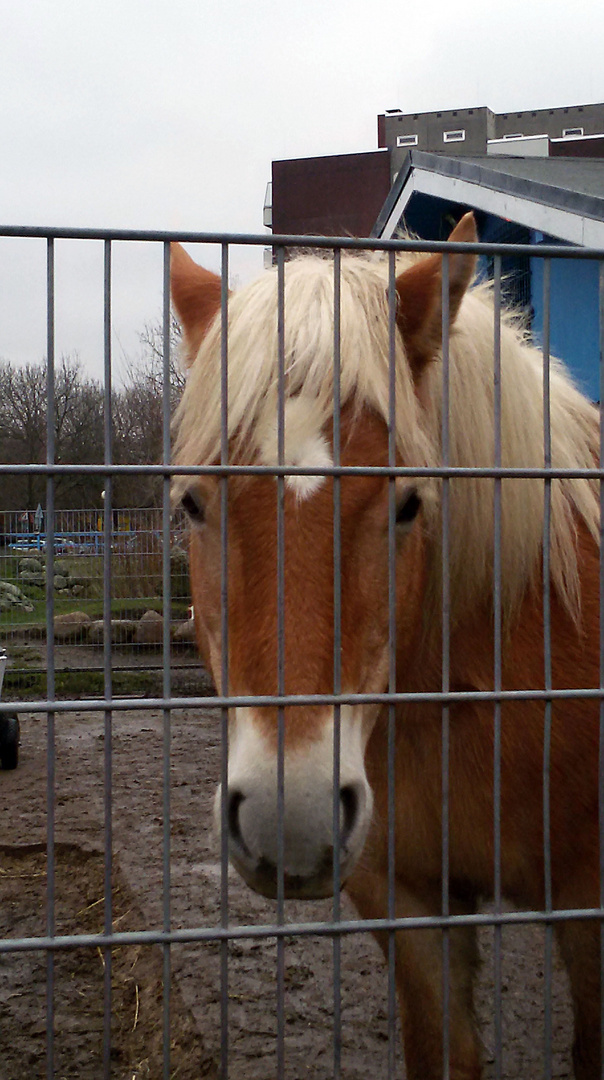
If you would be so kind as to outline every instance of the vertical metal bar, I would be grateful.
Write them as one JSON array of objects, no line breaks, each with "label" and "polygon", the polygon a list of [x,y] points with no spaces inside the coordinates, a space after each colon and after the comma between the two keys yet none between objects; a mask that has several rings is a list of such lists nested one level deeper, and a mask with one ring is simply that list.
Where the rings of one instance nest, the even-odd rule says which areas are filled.
[{"label": "vertical metal bar", "polygon": [[[388,919],[396,918],[395,783],[396,714],[396,705],[391,701],[388,706],[387,767],[387,807]],[[388,590],[389,602],[388,621],[389,625],[388,644],[389,653],[388,688],[389,695],[396,693],[396,481],[394,476],[390,476],[388,482]],[[396,464],[396,309],[397,305],[396,284],[396,257],[394,252],[390,252],[388,258],[388,311],[389,387],[388,416],[388,465],[393,468]],[[388,937],[388,1080],[395,1076],[396,1058],[396,936],[394,931],[390,931]]]},{"label": "vertical metal bar", "polygon": [[[229,631],[228,608],[228,478],[225,474],[220,480],[221,511],[221,693],[229,694]],[[228,394],[228,293],[229,251],[228,244],[223,243],[221,249],[221,465],[227,465],[229,460]],[[229,921],[228,872],[229,861],[228,848],[228,708],[223,706],[221,710],[221,900],[221,926],[227,928]],[[229,950],[228,941],[224,939],[221,943],[221,1080],[228,1080],[228,1050],[229,991],[228,968]]]},{"label": "vertical metal bar", "polygon": [[[169,699],[171,694],[171,639],[170,635],[171,621],[170,476],[164,476],[162,497],[163,619],[162,661],[163,665],[163,694],[165,699]],[[163,930],[168,933],[171,927],[171,801],[170,761],[171,747],[171,709],[166,707],[163,713]],[[162,459],[164,464],[169,464],[171,456],[170,433],[171,405],[171,368],[170,337],[171,322],[170,301],[170,242],[163,242],[163,322],[162,333],[163,367],[162,402],[163,450]],[[171,955],[170,946],[167,942],[163,948],[163,1079],[170,1080],[170,1013],[171,991]]]},{"label": "vertical metal bar", "polygon": [[[493,570],[493,614],[494,690],[500,692],[502,685],[502,608],[501,585],[501,517],[502,501],[501,478],[495,476],[493,513],[494,529]],[[501,702],[496,702],[494,708],[493,759],[494,869],[494,903],[496,913],[501,913],[502,898],[501,881]],[[501,443],[501,256],[495,255],[494,263],[494,465],[499,468],[502,462]],[[502,950],[501,925],[495,925],[494,930],[494,1003],[495,1052],[495,1080],[501,1080],[502,1070]]]},{"label": "vertical metal bar", "polygon": [[[546,912],[552,911],[550,784],[552,714],[551,699],[544,702],[543,760],[543,811],[544,899]],[[544,658],[544,690],[551,690],[552,684],[550,580],[551,480],[548,476],[544,482],[543,559],[542,563],[543,579],[543,636]],[[543,417],[544,468],[551,469],[550,362],[550,312],[551,290],[551,259],[545,258],[543,268]],[[553,927],[551,923],[545,924],[544,1004],[545,1080],[552,1080],[552,971]]]},{"label": "vertical metal bar", "polygon": [[[341,480],[339,476],[333,476],[333,573],[334,621],[333,694],[341,694]],[[341,456],[340,344],[341,318],[341,249],[335,248],[334,253],[334,331],[333,354],[333,462],[336,467],[340,466]],[[333,849],[334,853],[333,862],[334,889],[333,902],[333,920],[336,924],[341,918],[340,890],[341,886],[340,852],[340,781],[341,723],[341,708],[337,703],[333,709]],[[333,1073],[334,1080],[341,1080],[341,939],[340,934],[333,934],[333,1006],[334,1010]]]},{"label": "vertical metal bar", "polygon": [[[450,493],[449,478],[442,477],[442,660],[441,683],[442,693],[448,693],[450,688]],[[442,861],[441,906],[443,915],[448,915],[450,910],[449,891],[450,838],[449,829],[450,743],[450,709],[448,704],[443,704],[441,720],[442,851]],[[441,433],[443,466],[449,465],[450,449],[449,413],[450,409],[450,323],[449,300],[450,260],[449,252],[443,252],[442,259],[442,424]],[[450,1073],[450,935],[448,929],[442,931],[442,1007],[443,1029],[443,1079],[448,1080]]]},{"label": "vertical metal bar", "polygon": [[[103,650],[104,696],[107,706],[104,711],[104,924],[105,934],[110,934],[112,929],[112,712],[110,706],[112,695],[111,619],[112,581],[112,541],[113,477],[106,476],[104,500],[103,607]],[[104,463],[109,466],[112,462],[112,399],[111,314],[111,286],[112,248],[110,240],[105,240],[104,245]],[[104,948],[103,1080],[110,1080],[111,1066],[112,954],[110,948]]]},{"label": "vertical metal bar", "polygon": [[[285,483],[282,475],[277,477],[277,690],[279,695],[285,694],[285,637],[284,614],[285,564],[285,524],[284,517]],[[284,248],[280,247],[277,254],[278,322],[278,408],[277,423],[278,465],[282,467],[285,459],[285,310]],[[284,794],[285,718],[283,705],[279,705],[277,712],[278,725],[277,764],[277,923],[282,926],[284,920]],[[285,970],[285,942],[280,936],[277,940],[277,1077],[281,1080],[285,1074],[285,1044],[284,992]]]},{"label": "vertical metal bar", "polygon": [[[47,869],[46,930],[49,937],[55,935],[55,778],[55,712],[48,711],[47,716]],[[49,475],[46,484],[46,635],[47,699],[55,699],[54,637],[54,477]],[[53,464],[55,455],[55,388],[54,365],[55,356],[54,287],[54,238],[49,238],[47,242],[47,447],[46,461],[48,465]],[[46,1019],[47,1079],[53,1080],[54,1074],[54,954],[49,950],[46,955]]]}]

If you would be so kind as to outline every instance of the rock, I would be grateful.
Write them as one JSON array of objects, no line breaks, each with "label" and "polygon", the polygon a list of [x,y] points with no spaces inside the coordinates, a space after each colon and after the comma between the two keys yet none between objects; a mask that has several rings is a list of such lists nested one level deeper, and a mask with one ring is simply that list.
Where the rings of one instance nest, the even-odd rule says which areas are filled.
[{"label": "rock", "polygon": [[18,587],[14,583],[6,581],[0,581],[0,595],[11,596],[17,599],[23,595]]},{"label": "rock", "polygon": [[[111,640],[111,644],[124,644],[132,641],[136,631],[136,622],[133,620],[123,620],[113,619],[110,624]],[[104,641],[104,620],[95,620],[90,623],[89,632],[89,640],[94,644],[102,645]]]},{"label": "rock", "polygon": [[140,644],[161,644],[163,640],[163,617],[158,613],[152,610],[145,612],[136,625],[135,638],[136,642]]},{"label": "rock", "polygon": [[195,628],[195,623],[193,619],[189,619],[176,625],[172,633],[172,637],[175,642],[184,643],[196,643]]},{"label": "rock", "polygon": [[92,645],[102,645],[104,641],[104,624],[102,620],[95,620],[90,623],[88,638]]},{"label": "rock", "polygon": [[22,571],[19,576],[21,582],[27,585],[40,587],[44,587],[46,583],[46,574],[43,572],[38,572]]},{"label": "rock", "polygon": [[82,595],[86,592],[85,585],[77,583],[70,586],[69,592],[70,590],[71,595],[76,596]]},{"label": "rock", "polygon": [[73,611],[55,617],[54,622],[54,634],[55,640],[60,641],[80,640],[88,636],[92,622],[91,618],[86,612],[78,611]]},{"label": "rock", "polygon": [[64,575],[68,578],[70,587],[79,586],[86,588],[90,587],[92,583],[92,578],[89,576],[80,576],[82,575],[73,576],[66,574]]},{"label": "rock", "polygon": [[30,602],[27,596],[14,583],[6,581],[0,581],[0,611],[7,611],[17,609],[29,613],[33,611],[34,607]]},{"label": "rock", "polygon": [[69,583],[67,577],[59,574],[55,574],[53,579],[54,589],[58,591],[67,589]]},{"label": "rock", "polygon": [[45,569],[45,564],[41,559],[31,556],[27,556],[20,559],[18,565],[19,572],[26,572],[43,573]]}]

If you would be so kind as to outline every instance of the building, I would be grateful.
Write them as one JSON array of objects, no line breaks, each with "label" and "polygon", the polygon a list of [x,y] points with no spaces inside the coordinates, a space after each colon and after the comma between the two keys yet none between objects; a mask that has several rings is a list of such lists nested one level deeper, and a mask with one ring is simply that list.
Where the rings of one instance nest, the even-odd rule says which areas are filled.
[{"label": "building", "polygon": [[546,136],[551,140],[575,140],[586,136],[601,135],[604,131],[604,104],[587,104],[560,108],[506,113],[495,113],[487,107],[436,112],[406,113],[398,109],[388,110],[378,117],[378,147],[390,149],[393,174],[397,173],[408,149],[414,148],[429,153],[443,153],[449,156],[469,156],[488,153],[489,143],[529,137]]},{"label": "building", "polygon": [[[385,239],[404,231],[425,239],[446,240],[455,222],[470,208],[474,211],[481,241],[534,245],[536,257],[511,257],[503,261],[504,286],[510,301],[525,311],[536,340],[542,336],[544,317],[544,263],[536,254],[544,242],[604,248],[604,103],[546,110],[497,114],[486,108],[412,114],[393,109],[378,117],[378,150],[368,153],[273,162],[272,195],[265,206],[265,223],[281,234],[367,235]],[[599,398],[599,265],[596,260],[556,259],[551,264],[550,339],[552,351],[566,361],[582,388],[595,399]],[[492,260],[483,260],[483,273],[492,273]]]},{"label": "building", "polygon": [[264,223],[280,234],[346,235],[369,236],[391,188],[391,174],[390,153],[386,150],[354,154],[276,161],[272,165],[272,179],[264,210]]},{"label": "building", "polygon": [[406,114],[399,110],[389,110],[378,117],[378,149],[361,153],[274,161],[264,208],[264,222],[274,233],[304,235],[370,235],[394,182],[408,166],[409,154],[426,153],[454,158],[507,157],[586,157],[604,158],[604,107],[603,103],[541,110],[498,114],[487,108]]}]

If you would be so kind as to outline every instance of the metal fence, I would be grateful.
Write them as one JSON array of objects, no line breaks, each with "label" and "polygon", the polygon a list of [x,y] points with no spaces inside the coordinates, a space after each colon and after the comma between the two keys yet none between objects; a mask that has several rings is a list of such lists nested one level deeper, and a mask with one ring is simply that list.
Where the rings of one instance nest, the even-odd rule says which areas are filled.
[{"label": "metal fence", "polygon": [[[164,611],[162,559],[162,512],[160,508],[114,508],[109,527],[105,529],[105,508],[94,509],[57,510],[54,517],[52,573],[55,662],[58,671],[71,672],[71,683],[93,679],[101,693],[102,651],[105,633],[109,632],[119,666],[117,688],[134,690],[149,668],[160,672]],[[49,538],[42,506],[36,510],[0,511],[0,646],[7,648],[10,662],[5,690],[17,694],[43,688],[46,675],[47,591],[50,586]],[[191,609],[185,524],[182,513],[172,514],[170,544],[171,602],[167,616],[173,653],[170,665],[189,667],[193,660],[194,635]],[[103,596],[104,564],[110,563],[111,599],[109,631],[104,623]],[[111,547],[105,559],[105,543]]]},{"label": "metal fence", "polygon": [[[502,994],[503,930],[530,924],[545,927],[542,1028],[532,1036],[543,1045],[539,1068],[544,1076],[557,1076],[552,1028],[553,925],[568,918],[602,920],[604,907],[568,912],[552,911],[551,898],[541,911],[512,911],[505,908],[497,865],[501,827],[501,704],[523,695],[501,687],[501,598],[495,588],[496,653],[493,689],[480,692],[451,690],[445,664],[439,690],[429,695],[397,693],[394,686],[368,699],[389,708],[394,740],[394,707],[404,701],[429,700],[441,704],[443,721],[443,906],[440,915],[396,917],[392,896],[384,919],[362,920],[342,909],[338,896],[326,916],[291,921],[282,894],[272,915],[242,923],[233,917],[226,836],[223,841],[218,874],[196,879],[198,888],[214,891],[215,917],[205,920],[179,918],[177,898],[184,879],[173,877],[175,787],[172,756],[182,714],[213,716],[223,742],[219,774],[202,778],[226,784],[227,710],[254,703],[246,698],[203,692],[181,696],[174,694],[173,652],[170,631],[173,585],[170,483],[174,473],[203,474],[204,468],[177,469],[172,465],[169,410],[170,298],[169,242],[217,244],[222,258],[223,305],[227,294],[230,248],[234,245],[266,246],[267,236],[63,229],[3,228],[0,237],[46,240],[48,409],[52,417],[55,352],[55,248],[58,241],[94,240],[104,246],[105,454],[97,466],[56,463],[52,423],[48,427],[47,455],[44,464],[0,465],[0,475],[34,473],[47,479],[44,519],[26,530],[20,513],[0,526],[9,543],[0,551],[0,558],[19,568],[18,558],[43,549],[46,694],[25,702],[4,690],[0,717],[18,709],[24,714],[22,764],[12,777],[0,773],[0,797],[3,815],[19,806],[19,776],[28,777],[27,764],[34,750],[28,734],[41,719],[45,738],[36,745],[45,762],[46,784],[42,845],[39,822],[33,828],[32,846],[43,853],[44,904],[38,933],[21,933],[18,919],[0,941],[0,957],[6,974],[17,959],[32,954],[42,958],[46,988],[44,1026],[36,1035],[45,1039],[45,1076],[60,1076],[57,1047],[61,1040],[56,1003],[75,957],[85,952],[101,957],[103,994],[98,1077],[160,1075],[115,1057],[116,958],[122,949],[161,950],[161,1075],[189,1075],[174,1068],[176,1014],[187,995],[174,981],[175,956],[194,945],[197,968],[203,971],[207,949],[219,951],[220,985],[217,1022],[221,1028],[215,1059],[205,1061],[203,1076],[289,1076],[287,997],[293,990],[287,975],[285,952],[292,944],[323,938],[333,941],[329,1031],[315,1031],[307,1042],[307,1076],[347,1076],[340,983],[343,978],[340,944],[372,931],[414,934],[433,927],[442,932],[445,979],[444,989],[445,1039],[449,1028],[446,976],[451,930],[460,926],[486,928],[495,949],[488,1011],[493,1024],[491,1076],[506,1076]],[[111,387],[112,383],[112,251],[116,244],[132,241],[163,245],[164,417],[162,462],[138,466],[116,466],[112,461]],[[493,908],[456,916],[448,908],[447,754],[451,706],[467,699],[492,703],[495,740],[493,828],[495,891]],[[161,720],[161,859],[149,882],[137,882],[143,894],[155,887],[148,924],[127,931],[119,926],[114,889],[121,854],[115,852],[114,833],[125,804],[115,805],[116,748],[131,714],[143,722],[154,709]],[[61,768],[61,737],[66,720],[95,715],[101,719],[102,836],[93,837],[103,850],[102,897],[95,897],[102,924],[97,931],[64,929],[58,855],[64,848],[65,812],[57,776]],[[114,693],[115,645],[111,626],[120,576],[114,559],[117,544],[127,560],[129,543],[139,544],[146,537],[145,555],[161,578],[163,667],[161,693],[137,699]],[[62,560],[73,553],[102,567],[99,590],[103,692],[65,696],[56,689],[55,620],[62,601],[55,583]],[[266,1049],[257,1073],[237,1059],[238,1048],[232,1037],[233,1017],[242,1006],[234,992],[235,946],[241,949],[275,944],[274,1029],[264,1038]],[[135,524],[113,517],[112,483],[119,472],[160,476],[163,486],[162,506]],[[105,488],[104,513],[90,512],[89,521],[61,516],[53,503],[56,476],[77,472],[101,475]],[[543,469],[508,470],[501,465],[501,443],[495,446],[495,467],[464,470],[449,466],[445,420],[443,465],[431,471],[442,480],[444,493],[451,477],[476,474],[495,478],[495,577],[500,573],[501,483],[508,476],[543,477],[547,500],[553,473],[546,446]],[[452,250],[442,243],[379,242],[290,236],[270,238],[282,276],[285,251],[301,247],[334,252],[336,287],[339,251],[372,249],[388,253],[412,247],[427,252]],[[393,947],[385,971],[384,1052],[367,1066],[377,1077],[400,1075],[395,993]],[[552,702],[572,697],[604,699],[602,687],[554,690],[546,675],[545,689],[526,692],[527,698],[542,700],[547,722]],[[517,248],[513,253],[546,260],[561,258],[604,260],[604,252],[543,246]],[[0,890],[9,873],[2,865],[23,843],[22,835],[9,824],[0,843]],[[494,262],[496,313],[501,300],[501,260],[513,252],[505,245],[476,246]],[[343,693],[337,685],[323,700],[330,705],[367,704],[367,695]],[[303,700],[280,693],[261,702],[280,709]],[[313,1072],[316,1048],[329,1040],[329,1064]],[[225,464],[204,471],[227,477],[237,469]],[[604,477],[601,459],[587,475],[601,481]],[[389,781],[394,791],[394,742],[389,757]],[[499,409],[497,368],[493,374],[495,409]],[[544,753],[544,788],[549,786],[549,759]],[[550,360],[547,332],[543,349],[545,371]],[[600,272],[600,311],[604,308],[604,274]],[[402,472],[392,463],[385,471],[393,480]],[[445,597],[444,656],[449,648]],[[394,851],[394,821],[389,820],[390,852]],[[549,648],[549,608],[545,616],[546,653]],[[448,1077],[450,1065],[445,1044],[443,1074]],[[6,1077],[26,1075],[27,1062]],[[445,508],[443,550],[447,550],[447,513]],[[134,1029],[139,1015],[139,988],[137,983]],[[224,516],[222,542],[225,548],[228,522]],[[362,978],[357,977],[357,993],[363,1000]],[[406,475],[422,475],[422,469],[407,468]],[[203,774],[204,760],[194,762],[197,773]],[[282,467],[271,471],[282,478],[289,471]],[[81,1000],[73,1003],[74,1016],[84,1006]],[[445,373],[448,342],[444,340]],[[346,472],[334,466],[335,477]]]}]

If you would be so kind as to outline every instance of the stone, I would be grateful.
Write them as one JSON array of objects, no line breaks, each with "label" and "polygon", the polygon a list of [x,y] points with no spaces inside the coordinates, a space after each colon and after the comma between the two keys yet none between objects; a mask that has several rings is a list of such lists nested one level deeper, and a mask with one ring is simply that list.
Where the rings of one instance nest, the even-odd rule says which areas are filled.
[{"label": "stone", "polygon": [[36,572],[24,571],[19,574],[20,581],[27,585],[40,587],[44,587],[46,583],[46,574],[43,572]]},{"label": "stone", "polygon": [[163,641],[163,616],[153,610],[147,610],[138,621],[136,626],[135,639],[138,644],[161,644]]},{"label": "stone", "polygon": [[18,568],[20,572],[26,572],[43,573],[45,569],[45,564],[41,559],[31,556],[27,556],[19,560]]},{"label": "stone", "polygon": [[62,591],[68,589],[68,581],[67,577],[59,574],[55,574],[53,579],[54,589],[58,591]]},{"label": "stone", "polygon": [[83,576],[81,575],[73,576],[65,574],[66,577],[68,577],[70,587],[79,586],[83,588],[87,588],[91,586],[92,582],[92,578],[89,576]]},{"label": "stone", "polygon": [[18,587],[14,583],[6,581],[0,580],[0,595],[11,596],[18,600],[23,595]]},{"label": "stone", "polygon": [[90,616],[86,612],[80,611],[73,611],[55,617],[54,622],[54,636],[56,641],[65,641],[78,640],[88,637],[92,623]]},{"label": "stone", "polygon": [[190,619],[183,622],[178,623],[173,630],[172,637],[175,643],[176,642],[185,644],[190,643],[196,644],[195,627],[195,623],[193,619]]},{"label": "stone", "polygon": [[28,597],[14,583],[2,580],[0,583],[0,611],[22,610],[28,613],[33,611],[34,607],[30,602]]},{"label": "stone", "polygon": [[[131,641],[135,634],[137,623],[133,620],[126,620],[112,619],[110,625],[111,644],[125,644]],[[95,620],[91,622],[89,629],[89,639],[92,644],[102,645],[104,642],[104,620]]]}]

